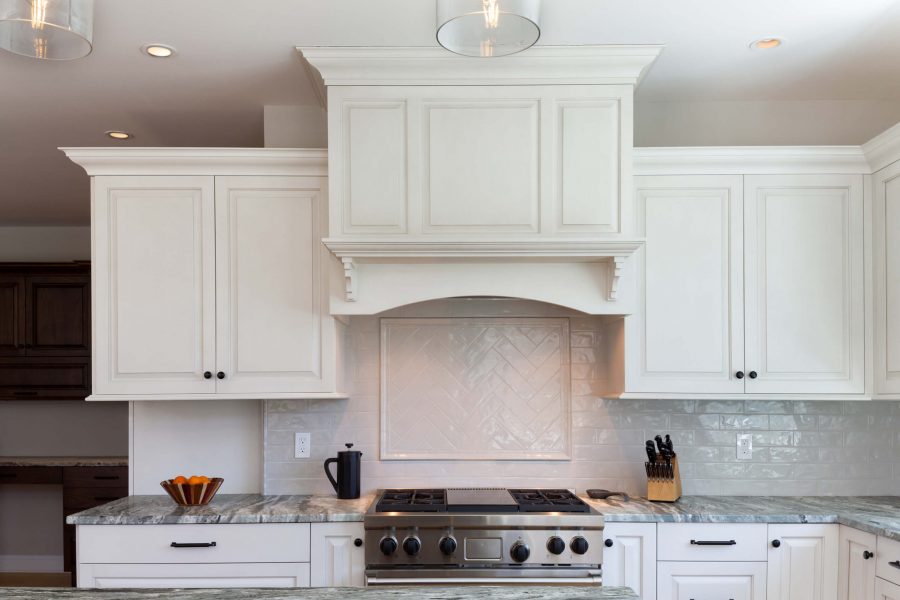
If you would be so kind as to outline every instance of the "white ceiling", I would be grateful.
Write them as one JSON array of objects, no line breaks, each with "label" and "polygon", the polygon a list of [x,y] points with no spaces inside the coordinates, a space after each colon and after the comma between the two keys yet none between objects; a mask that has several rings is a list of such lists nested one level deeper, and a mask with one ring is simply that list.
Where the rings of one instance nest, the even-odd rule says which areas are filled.
[{"label": "white ceiling", "polygon": [[[88,220],[88,181],[84,173],[55,150],[59,146],[112,145],[103,132],[120,128],[137,134],[127,145],[154,146],[262,146],[264,104],[316,104],[294,45],[434,45],[434,2],[428,0],[96,0],[94,52],[83,60],[57,63],[0,54],[0,224],[86,224]],[[847,143],[860,143],[889,117],[900,121],[900,2],[895,0],[544,0],[541,44],[664,44],[668,46],[639,89],[637,98],[640,103],[829,101],[874,102],[881,107],[877,122],[859,117],[859,126],[844,134]],[[154,60],[140,53],[139,48],[150,41],[173,45],[179,52],[172,60]],[[771,35],[785,38],[784,47],[768,52],[748,50],[750,41]],[[796,139],[780,135],[775,143],[811,143],[799,129]]]}]

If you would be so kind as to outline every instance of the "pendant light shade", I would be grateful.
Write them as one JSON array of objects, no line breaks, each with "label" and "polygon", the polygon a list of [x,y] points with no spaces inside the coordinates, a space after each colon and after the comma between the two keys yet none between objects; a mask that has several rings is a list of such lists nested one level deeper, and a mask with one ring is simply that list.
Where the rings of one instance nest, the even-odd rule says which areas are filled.
[{"label": "pendant light shade", "polygon": [[539,17],[541,0],[437,0],[437,40],[441,46],[457,54],[478,57],[492,57],[508,55],[527,49],[536,43],[540,36]]},{"label": "pendant light shade", "polygon": [[42,59],[57,60],[68,60],[80,58],[89,54],[92,49],[93,13],[93,0],[0,0],[0,48],[20,55]]}]

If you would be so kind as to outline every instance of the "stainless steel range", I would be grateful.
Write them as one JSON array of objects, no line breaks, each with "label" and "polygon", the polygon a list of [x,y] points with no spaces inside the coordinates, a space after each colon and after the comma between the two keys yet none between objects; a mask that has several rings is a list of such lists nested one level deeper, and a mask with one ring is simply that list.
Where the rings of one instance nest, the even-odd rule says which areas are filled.
[{"label": "stainless steel range", "polygon": [[366,541],[366,572],[368,585],[405,585],[454,583],[538,583],[599,584],[601,572],[603,516],[567,490],[525,489],[450,488],[385,490],[380,493],[364,517]]}]

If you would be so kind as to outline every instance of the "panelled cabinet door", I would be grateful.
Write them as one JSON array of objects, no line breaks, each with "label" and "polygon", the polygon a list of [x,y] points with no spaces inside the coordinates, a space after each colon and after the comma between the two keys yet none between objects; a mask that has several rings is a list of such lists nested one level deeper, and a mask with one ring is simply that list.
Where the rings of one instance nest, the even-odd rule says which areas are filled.
[{"label": "panelled cabinet door", "polygon": [[365,538],[363,523],[314,523],[311,527],[311,587],[365,587],[365,560],[362,542]]},{"label": "panelled cabinet door", "polygon": [[875,585],[875,596],[876,600],[900,600],[900,585],[897,585],[880,578],[876,578]]},{"label": "panelled cabinet door", "polygon": [[875,389],[876,394],[891,394],[900,397],[900,163],[895,163],[873,174],[874,192],[873,244],[874,273]]},{"label": "panelled cabinet door", "polygon": [[90,280],[88,276],[66,275],[68,276],[31,276],[26,278],[27,299],[26,318],[27,354],[31,356],[89,356],[91,335],[90,330]]},{"label": "panelled cabinet door", "polygon": [[325,249],[320,242],[324,207],[328,197],[324,178],[282,177],[216,177],[216,266],[217,372],[221,374],[215,390],[220,393],[264,393],[326,391],[326,363],[324,359],[322,321],[327,309],[322,273]]},{"label": "panelled cabinet door", "polygon": [[658,568],[658,600],[766,600],[766,564],[761,562],[660,562]]},{"label": "panelled cabinet door", "polygon": [[603,584],[607,586],[622,586],[631,588],[642,600],[656,600],[656,551],[657,529],[655,523],[607,523],[604,529],[605,545],[603,552]]},{"label": "panelled cabinet door", "polygon": [[770,525],[768,529],[770,541],[768,553],[768,600],[838,600],[838,558],[839,526],[832,524],[802,524],[800,525]]},{"label": "panelled cabinet door", "polygon": [[735,374],[744,369],[743,242],[743,217],[742,180],[740,176],[655,176],[635,178],[638,232],[639,237],[646,237],[646,245],[638,254],[639,290],[638,314],[626,319],[627,342],[626,392],[703,393],[743,393],[744,381]]},{"label": "panelled cabinet door", "polygon": [[160,564],[81,564],[78,568],[78,587],[85,588],[278,588],[309,587],[309,563],[242,563],[200,564]]},{"label": "panelled cabinet door", "polygon": [[864,392],[864,284],[863,187],[861,175],[773,175],[745,177],[745,276],[747,393],[824,393],[847,394]]},{"label": "panelled cabinet door", "polygon": [[93,240],[92,276],[94,283],[94,394],[214,393],[215,378],[204,379],[204,372],[215,370],[215,231],[213,177],[182,176],[94,177]]},{"label": "panelled cabinet door", "polygon": [[25,354],[26,337],[25,324],[26,298],[25,278],[17,276],[0,276],[0,356],[20,356]]},{"label": "panelled cabinet door", "polygon": [[841,525],[839,533],[839,579],[838,600],[873,600],[875,596],[876,563],[875,556],[877,537],[873,534]]}]

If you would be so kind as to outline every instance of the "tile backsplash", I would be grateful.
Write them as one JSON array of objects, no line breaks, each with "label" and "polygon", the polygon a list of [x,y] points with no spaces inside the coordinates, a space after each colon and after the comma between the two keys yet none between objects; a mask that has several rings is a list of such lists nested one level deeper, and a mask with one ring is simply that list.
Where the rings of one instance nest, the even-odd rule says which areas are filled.
[{"label": "tile backsplash", "polygon": [[[379,460],[381,416],[380,387],[380,318],[353,316],[347,329],[352,390],[350,400],[282,400],[266,402],[265,447],[265,493],[331,493],[321,462],[351,442],[363,452],[363,491],[380,488],[445,485],[498,486],[556,486],[576,489],[601,488],[620,490],[639,495],[645,493],[644,441],[659,433],[670,433],[678,451],[685,494],[821,495],[900,494],[900,402],[643,400],[608,400],[597,395],[603,388],[607,361],[601,343],[606,317],[587,317],[555,307],[530,302],[462,299],[427,303],[386,313],[391,318],[506,317],[568,318],[570,331],[571,391],[571,459],[563,461],[537,460]],[[293,432],[311,432],[312,459],[293,459]],[[736,434],[753,434],[753,460],[736,460]]]}]

